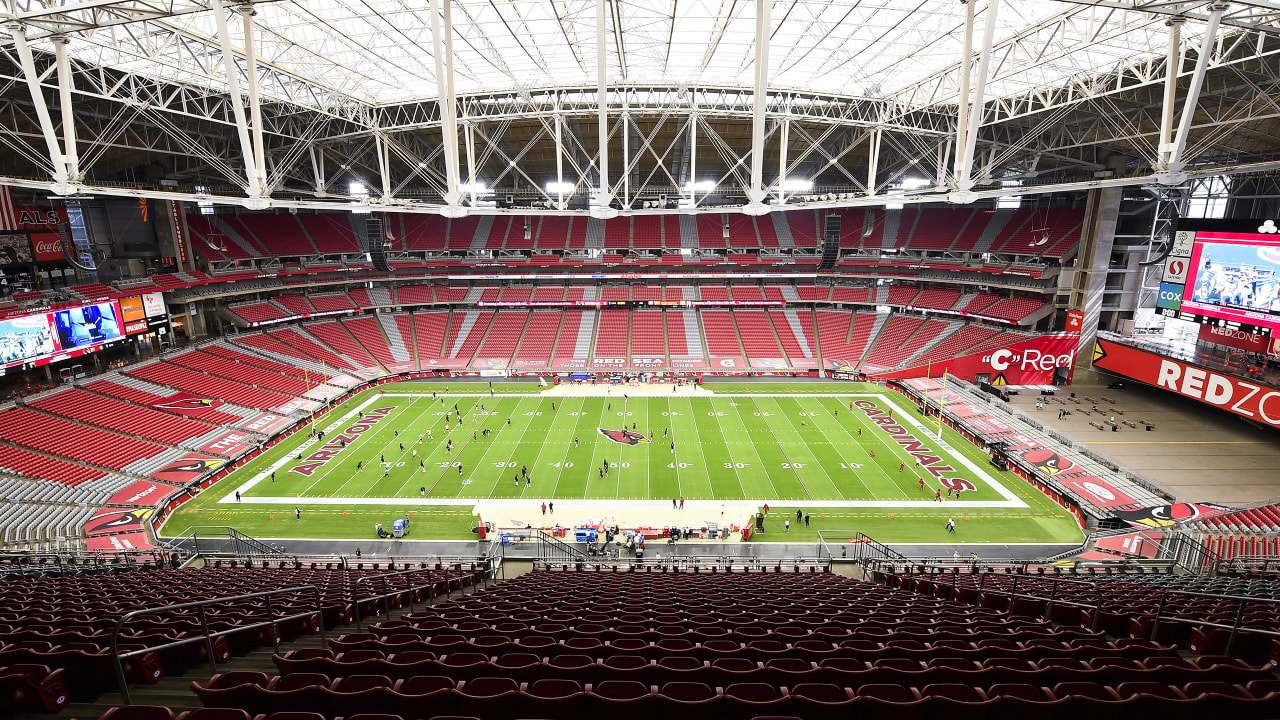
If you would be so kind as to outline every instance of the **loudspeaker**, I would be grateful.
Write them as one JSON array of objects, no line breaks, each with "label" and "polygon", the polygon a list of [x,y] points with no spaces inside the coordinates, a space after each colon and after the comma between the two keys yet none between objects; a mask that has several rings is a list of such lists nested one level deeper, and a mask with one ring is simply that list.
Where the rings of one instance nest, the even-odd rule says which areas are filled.
[{"label": "loudspeaker", "polygon": [[386,258],[384,244],[384,238],[382,221],[377,218],[371,217],[366,220],[366,250],[369,255],[375,269],[386,272],[392,272]]}]

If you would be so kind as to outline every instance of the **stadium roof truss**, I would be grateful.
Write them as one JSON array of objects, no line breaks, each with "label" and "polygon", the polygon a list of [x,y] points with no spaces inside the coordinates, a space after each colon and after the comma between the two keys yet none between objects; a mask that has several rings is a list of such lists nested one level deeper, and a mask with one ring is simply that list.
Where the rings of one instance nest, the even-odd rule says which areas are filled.
[{"label": "stadium roof truss", "polygon": [[[1127,0],[841,0],[309,0],[268,0],[235,7],[220,0],[6,0],[0,51],[0,182],[54,191],[199,199],[250,206],[349,207],[353,202],[382,208],[451,214],[503,211],[484,199],[496,193],[523,212],[765,212],[782,204],[811,207],[951,200],[1157,182],[1177,185],[1192,176],[1280,169],[1280,1],[1250,0],[1222,3]],[[367,199],[348,190],[354,181],[367,187]]]}]

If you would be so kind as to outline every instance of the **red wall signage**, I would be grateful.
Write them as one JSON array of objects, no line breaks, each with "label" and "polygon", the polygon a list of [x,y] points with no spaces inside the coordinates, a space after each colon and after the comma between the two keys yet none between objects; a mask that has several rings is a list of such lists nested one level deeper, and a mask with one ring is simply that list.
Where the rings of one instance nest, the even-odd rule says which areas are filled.
[{"label": "red wall signage", "polygon": [[930,376],[939,377],[945,372],[952,376],[972,382],[977,374],[988,374],[991,382],[998,384],[1023,385],[1048,385],[1054,383],[1055,371],[1059,368],[1070,368],[1074,362],[1080,336],[1073,333],[1061,333],[1035,337],[997,349],[934,363],[930,366],[920,365],[909,369],[874,375],[880,379],[903,379]]},{"label": "red wall signage", "polygon": [[1280,428],[1280,391],[1245,380],[1142,350],[1099,339],[1094,350],[1093,367],[1125,376],[1137,381],[1163,389],[1276,428]]},{"label": "red wall signage", "polygon": [[230,458],[236,457],[251,449],[248,434],[243,432],[229,432],[200,448],[202,452],[215,454]]},{"label": "red wall signage", "polygon": [[1280,339],[1233,329],[1206,324],[1202,324],[1199,329],[1198,339],[1202,342],[1212,343],[1260,354],[1275,354],[1280,353]]},{"label": "red wall signage", "polygon": [[167,496],[177,490],[171,486],[163,485],[147,481],[137,481],[113,495],[107,502],[108,505],[155,506],[160,505]]}]

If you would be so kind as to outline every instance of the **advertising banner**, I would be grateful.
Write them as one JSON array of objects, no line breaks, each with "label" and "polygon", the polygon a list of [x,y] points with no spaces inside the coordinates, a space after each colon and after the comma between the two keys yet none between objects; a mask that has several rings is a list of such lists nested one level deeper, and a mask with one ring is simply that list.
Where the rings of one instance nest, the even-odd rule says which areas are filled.
[{"label": "advertising banner", "polygon": [[568,357],[556,357],[553,362],[553,368],[567,370],[584,370],[588,367],[590,360],[586,358]]},{"label": "advertising banner", "polygon": [[252,442],[248,434],[244,432],[229,431],[220,437],[202,447],[201,451],[229,458],[239,456],[252,448]]},{"label": "advertising banner", "polygon": [[749,359],[749,364],[752,369],[761,369],[784,370],[789,369],[788,361],[783,358],[759,358],[753,357]]},{"label": "advertising banner", "polygon": [[704,369],[707,367],[705,358],[698,356],[692,356],[682,357],[676,356],[671,358],[671,367],[675,370],[693,370]]},{"label": "advertising banner", "polygon": [[120,299],[121,317],[124,324],[125,333],[131,335],[146,332],[148,328],[146,317],[141,296],[132,296]]},{"label": "advertising banner", "polygon": [[1157,303],[1157,308],[1169,310],[1176,312],[1181,309],[1182,301],[1186,286],[1179,284],[1162,283],[1160,287]]},{"label": "advertising banner", "polygon": [[1095,476],[1086,475],[1057,479],[1062,483],[1099,507],[1106,508],[1124,507],[1135,504],[1136,500],[1105,481]]},{"label": "advertising banner", "polygon": [[632,356],[630,365],[633,369],[648,370],[658,370],[665,369],[667,360],[663,357],[648,357]]},{"label": "advertising banner", "polygon": [[55,232],[49,233],[32,233],[31,238],[31,243],[34,256],[37,262],[66,261],[61,236]]},{"label": "advertising banner", "polygon": [[322,406],[323,403],[301,398],[296,398],[292,400],[272,409],[276,414],[289,414],[296,411],[301,410],[309,412]]},{"label": "advertising banner", "polygon": [[[470,369],[485,371],[506,371],[508,368],[508,362],[500,358],[474,358],[470,365]],[[393,368],[388,366],[389,370]]]},{"label": "advertising banner", "polygon": [[464,369],[467,367],[468,361],[464,359],[456,358],[420,358],[420,362],[423,370],[445,370]]},{"label": "advertising banner", "polygon": [[177,484],[184,484],[196,481],[224,464],[225,460],[207,455],[191,452],[180,458],[172,461],[151,473],[150,478]]},{"label": "advertising banner", "polygon": [[1233,413],[1280,429],[1280,391],[1238,378],[1142,350],[1099,339],[1097,339],[1092,363],[1095,368],[1124,376]]},{"label": "advertising banner", "polygon": [[713,356],[708,358],[708,369],[713,371],[718,370],[743,370],[747,368],[746,359],[739,357]]},{"label": "advertising banner", "polygon": [[148,506],[152,507],[160,505],[166,496],[174,492],[176,488],[147,481],[137,481],[113,495],[107,502],[107,505]]},{"label": "advertising banner", "polygon": [[1168,259],[1161,282],[1185,285],[1189,267],[1189,258],[1182,258],[1174,257]]},{"label": "advertising banner", "polygon": [[130,533],[92,537],[86,538],[86,548],[91,551],[122,551],[154,549],[145,532]]},{"label": "advertising banner", "polygon": [[1100,538],[1095,544],[1097,549],[1128,555],[1150,558],[1156,557],[1165,533],[1158,532],[1138,532],[1123,535]]},{"label": "advertising banner", "polygon": [[522,359],[518,359],[513,361],[512,365],[514,370],[533,370],[544,369],[548,367],[548,361],[544,360]]},{"label": "advertising banner", "polygon": [[153,408],[177,414],[193,417],[199,417],[222,406],[224,401],[204,398],[180,391],[160,401],[150,404]]},{"label": "advertising banner", "polygon": [[[945,373],[972,382],[978,374],[987,374],[992,384],[1024,385],[1050,385],[1054,383],[1056,369],[1070,368],[1074,362],[1079,338],[1076,333],[1058,333],[1038,336],[1000,348],[899,371],[874,375],[879,379],[902,379],[929,376],[938,377]],[[833,369],[828,359],[828,369]]]},{"label": "advertising banner", "polygon": [[1083,326],[1084,315],[1083,311],[1077,310],[1069,310],[1066,314],[1066,320],[1065,331],[1070,332],[1077,333],[1081,331]]},{"label": "advertising banner", "polygon": [[241,429],[269,437],[287,428],[295,422],[293,418],[283,415],[265,413],[257,417],[247,420],[239,425]]},{"label": "advertising banner", "polygon": [[1272,337],[1251,333],[1225,327],[1203,324],[1199,328],[1198,339],[1203,342],[1213,343],[1260,354],[1268,354],[1272,347]]},{"label": "advertising banner", "polygon": [[147,317],[163,317],[167,315],[167,312],[163,298],[163,294],[159,292],[148,293],[141,296],[144,310]]},{"label": "advertising banner", "polygon": [[107,508],[101,508],[96,513],[85,525],[85,536],[91,536],[144,531],[143,522],[155,512],[152,508],[138,508],[130,510]]}]

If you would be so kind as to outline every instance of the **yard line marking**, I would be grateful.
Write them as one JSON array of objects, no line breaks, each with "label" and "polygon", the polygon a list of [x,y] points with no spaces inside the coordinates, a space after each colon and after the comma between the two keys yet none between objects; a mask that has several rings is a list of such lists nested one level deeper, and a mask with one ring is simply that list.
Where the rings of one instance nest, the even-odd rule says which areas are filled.
[{"label": "yard line marking", "polygon": [[[734,403],[729,403],[743,428],[743,432],[747,434],[747,441],[740,441],[733,444],[747,445],[750,449],[766,479],[767,479],[775,497],[782,498],[782,495],[773,481],[771,473],[756,447],[756,443],[750,441],[750,431]],[[712,407],[715,412],[721,412],[718,408],[713,399]],[[735,465],[739,462],[730,451],[731,459]],[[724,430],[722,425],[720,434],[724,435]],[[724,417],[729,417],[727,412]],[[744,497],[746,496],[744,485]],[[718,426],[721,421],[717,420]]]},{"label": "yard line marking", "polygon": [[[752,406],[755,407],[761,421],[768,430],[776,445],[781,449],[783,456],[807,496],[811,499],[814,499],[812,493],[808,488],[800,474],[794,466],[795,465],[790,456],[782,446],[782,442],[780,441],[771,425],[767,420],[756,399],[752,397]],[[745,420],[735,406],[735,410],[745,426]],[[821,463],[816,463],[823,472],[826,475],[825,469],[821,468]],[[832,480],[828,474],[828,480]],[[832,484],[834,488],[834,482]]]},{"label": "yard line marking", "polygon": [[[777,408],[779,415],[784,417],[797,436],[802,438],[799,444],[804,446],[809,454],[820,467],[824,474],[828,479],[834,491],[843,495],[843,493],[835,479],[827,469],[818,459],[818,455],[814,452],[814,448],[804,440],[795,424],[794,420],[783,410],[782,405],[775,400],[772,401]],[[831,441],[824,431],[815,420],[815,426],[817,426],[829,446],[836,451],[840,460],[845,460],[844,456],[840,452]],[[874,498],[876,496],[865,483],[860,478],[855,471],[854,476]],[[796,406],[801,409],[802,407],[797,401]]]}]

